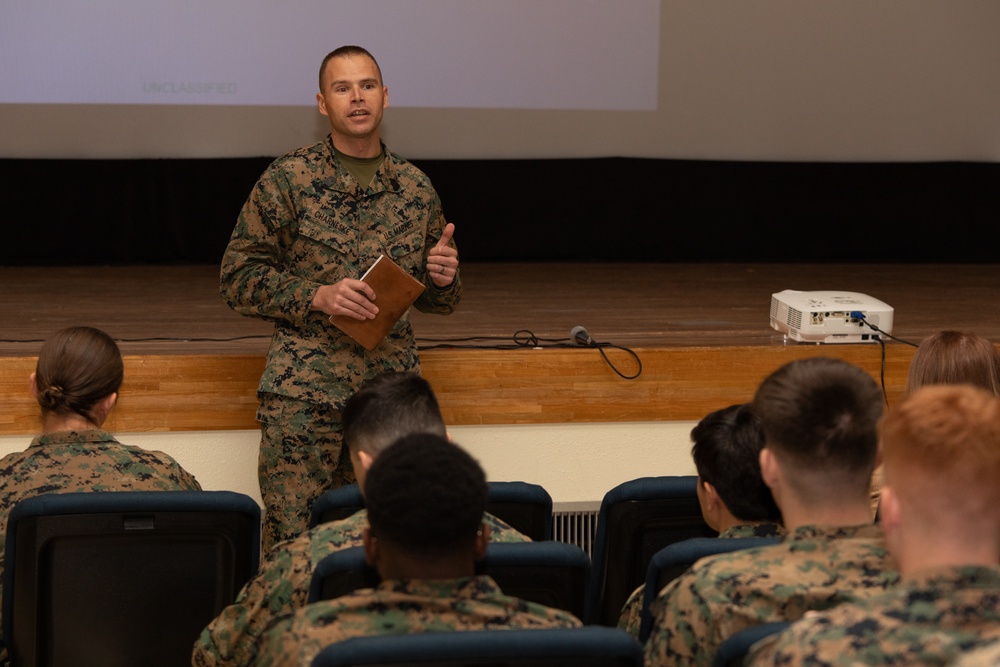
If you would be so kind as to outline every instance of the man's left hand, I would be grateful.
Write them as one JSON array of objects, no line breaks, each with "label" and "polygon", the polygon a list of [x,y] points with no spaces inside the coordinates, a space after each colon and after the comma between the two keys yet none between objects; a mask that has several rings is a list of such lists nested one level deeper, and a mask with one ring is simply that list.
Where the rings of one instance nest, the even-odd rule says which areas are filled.
[{"label": "man's left hand", "polygon": [[457,249],[449,245],[454,233],[455,225],[449,222],[445,227],[442,236],[436,245],[429,251],[426,265],[426,269],[436,287],[443,288],[449,286],[454,280],[457,274],[459,262]]}]

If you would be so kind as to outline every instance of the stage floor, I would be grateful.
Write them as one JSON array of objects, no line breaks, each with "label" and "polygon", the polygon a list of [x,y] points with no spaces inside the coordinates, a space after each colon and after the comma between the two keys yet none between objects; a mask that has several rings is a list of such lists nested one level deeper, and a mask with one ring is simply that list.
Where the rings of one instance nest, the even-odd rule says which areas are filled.
[{"label": "stage floor", "polygon": [[[821,355],[839,357],[861,366],[883,385],[889,404],[901,397],[913,348],[891,340],[883,353],[878,344],[813,345],[788,342],[769,326],[770,294],[785,289],[855,291],[878,298],[894,308],[894,336],[916,343],[940,328],[969,330],[1000,342],[1000,265],[471,264],[462,267],[465,295],[455,314],[445,317],[412,312],[424,373],[436,390],[447,422],[454,425],[698,420],[711,410],[749,400],[762,378],[790,359]],[[270,338],[270,324],[236,315],[218,295],[216,266],[138,266],[134,267],[0,267],[0,435],[32,433],[37,427],[37,406],[27,393],[26,381],[43,340],[57,329],[81,323],[102,328],[118,339],[126,359],[126,377],[110,431],[158,431],[254,429],[255,393]],[[582,348],[569,344],[570,329],[583,325],[596,341],[632,349],[642,361],[642,374],[632,381],[615,374],[610,362],[627,375],[639,370],[634,358],[622,350]],[[515,332],[530,331],[540,346],[515,346]]]},{"label": "stage floor", "polygon": [[[770,294],[784,289],[857,291],[876,297],[894,308],[894,335],[915,342],[938,329],[970,329],[992,340],[1000,341],[1000,316],[994,308],[1000,300],[1000,265],[598,264],[471,264],[462,266],[465,296],[457,311],[448,317],[411,313],[420,346],[437,345],[440,340],[490,336],[510,342],[517,331],[528,330],[540,339],[568,339],[572,327],[582,324],[596,340],[632,347],[784,346],[783,337],[769,327]],[[69,267],[0,267],[0,356],[35,355],[45,337],[65,326],[83,323],[102,328],[120,340],[124,354],[264,354],[268,346],[270,324],[240,316],[229,309],[217,294],[218,267],[199,266]]]}]

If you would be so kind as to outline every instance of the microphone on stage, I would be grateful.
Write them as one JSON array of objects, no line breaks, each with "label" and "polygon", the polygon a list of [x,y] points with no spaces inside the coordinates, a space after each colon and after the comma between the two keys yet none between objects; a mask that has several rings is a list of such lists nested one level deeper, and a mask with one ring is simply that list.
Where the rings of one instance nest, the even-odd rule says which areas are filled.
[{"label": "microphone on stage", "polygon": [[597,344],[584,327],[580,325],[573,327],[570,333],[570,338],[578,345],[591,347]]}]

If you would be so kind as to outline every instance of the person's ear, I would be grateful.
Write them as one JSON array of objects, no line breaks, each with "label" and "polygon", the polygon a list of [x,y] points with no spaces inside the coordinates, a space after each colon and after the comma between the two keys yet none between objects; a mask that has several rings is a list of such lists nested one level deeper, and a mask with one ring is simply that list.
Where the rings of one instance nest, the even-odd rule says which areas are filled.
[{"label": "person's ear", "polygon": [[490,541],[491,531],[490,526],[484,523],[483,523],[477,532],[475,544],[475,560],[482,560],[485,556],[487,547]]},{"label": "person's ear", "polygon": [[762,479],[769,488],[773,491],[777,485],[780,477],[780,468],[772,450],[767,447],[765,447],[760,450],[759,459]]},{"label": "person's ear", "polygon": [[114,392],[100,401],[97,407],[98,413],[96,416],[98,417],[97,421],[99,426],[103,424],[116,404],[118,394]]},{"label": "person's ear", "polygon": [[359,461],[363,469],[366,471],[370,468],[375,458],[369,453],[363,450],[359,450],[358,455]]},{"label": "person's ear", "polygon": [[371,566],[375,567],[378,561],[379,555],[379,547],[377,538],[371,532],[370,527],[363,528],[362,543],[366,562]]},{"label": "person's ear", "polygon": [[29,389],[32,396],[36,401],[39,399],[39,389],[38,391],[36,372],[31,372],[29,379]]},{"label": "person's ear", "polygon": [[715,510],[721,502],[721,499],[717,491],[713,485],[706,481],[702,481],[703,489],[707,508],[711,510]]},{"label": "person's ear", "polygon": [[880,522],[887,538],[896,534],[901,521],[899,501],[899,498],[892,487],[884,485],[880,491],[878,511]]}]

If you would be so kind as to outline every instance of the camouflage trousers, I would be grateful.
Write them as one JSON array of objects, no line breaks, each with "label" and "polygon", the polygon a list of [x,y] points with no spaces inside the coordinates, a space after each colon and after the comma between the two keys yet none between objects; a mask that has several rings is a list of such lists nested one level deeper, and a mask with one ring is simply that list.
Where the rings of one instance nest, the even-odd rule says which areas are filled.
[{"label": "camouflage trousers", "polygon": [[258,464],[258,477],[265,510],[262,540],[265,553],[276,543],[298,536],[307,529],[312,504],[324,491],[355,482],[348,450],[342,444],[339,411],[327,406],[313,404],[274,394],[263,394],[257,415],[262,434]]}]

